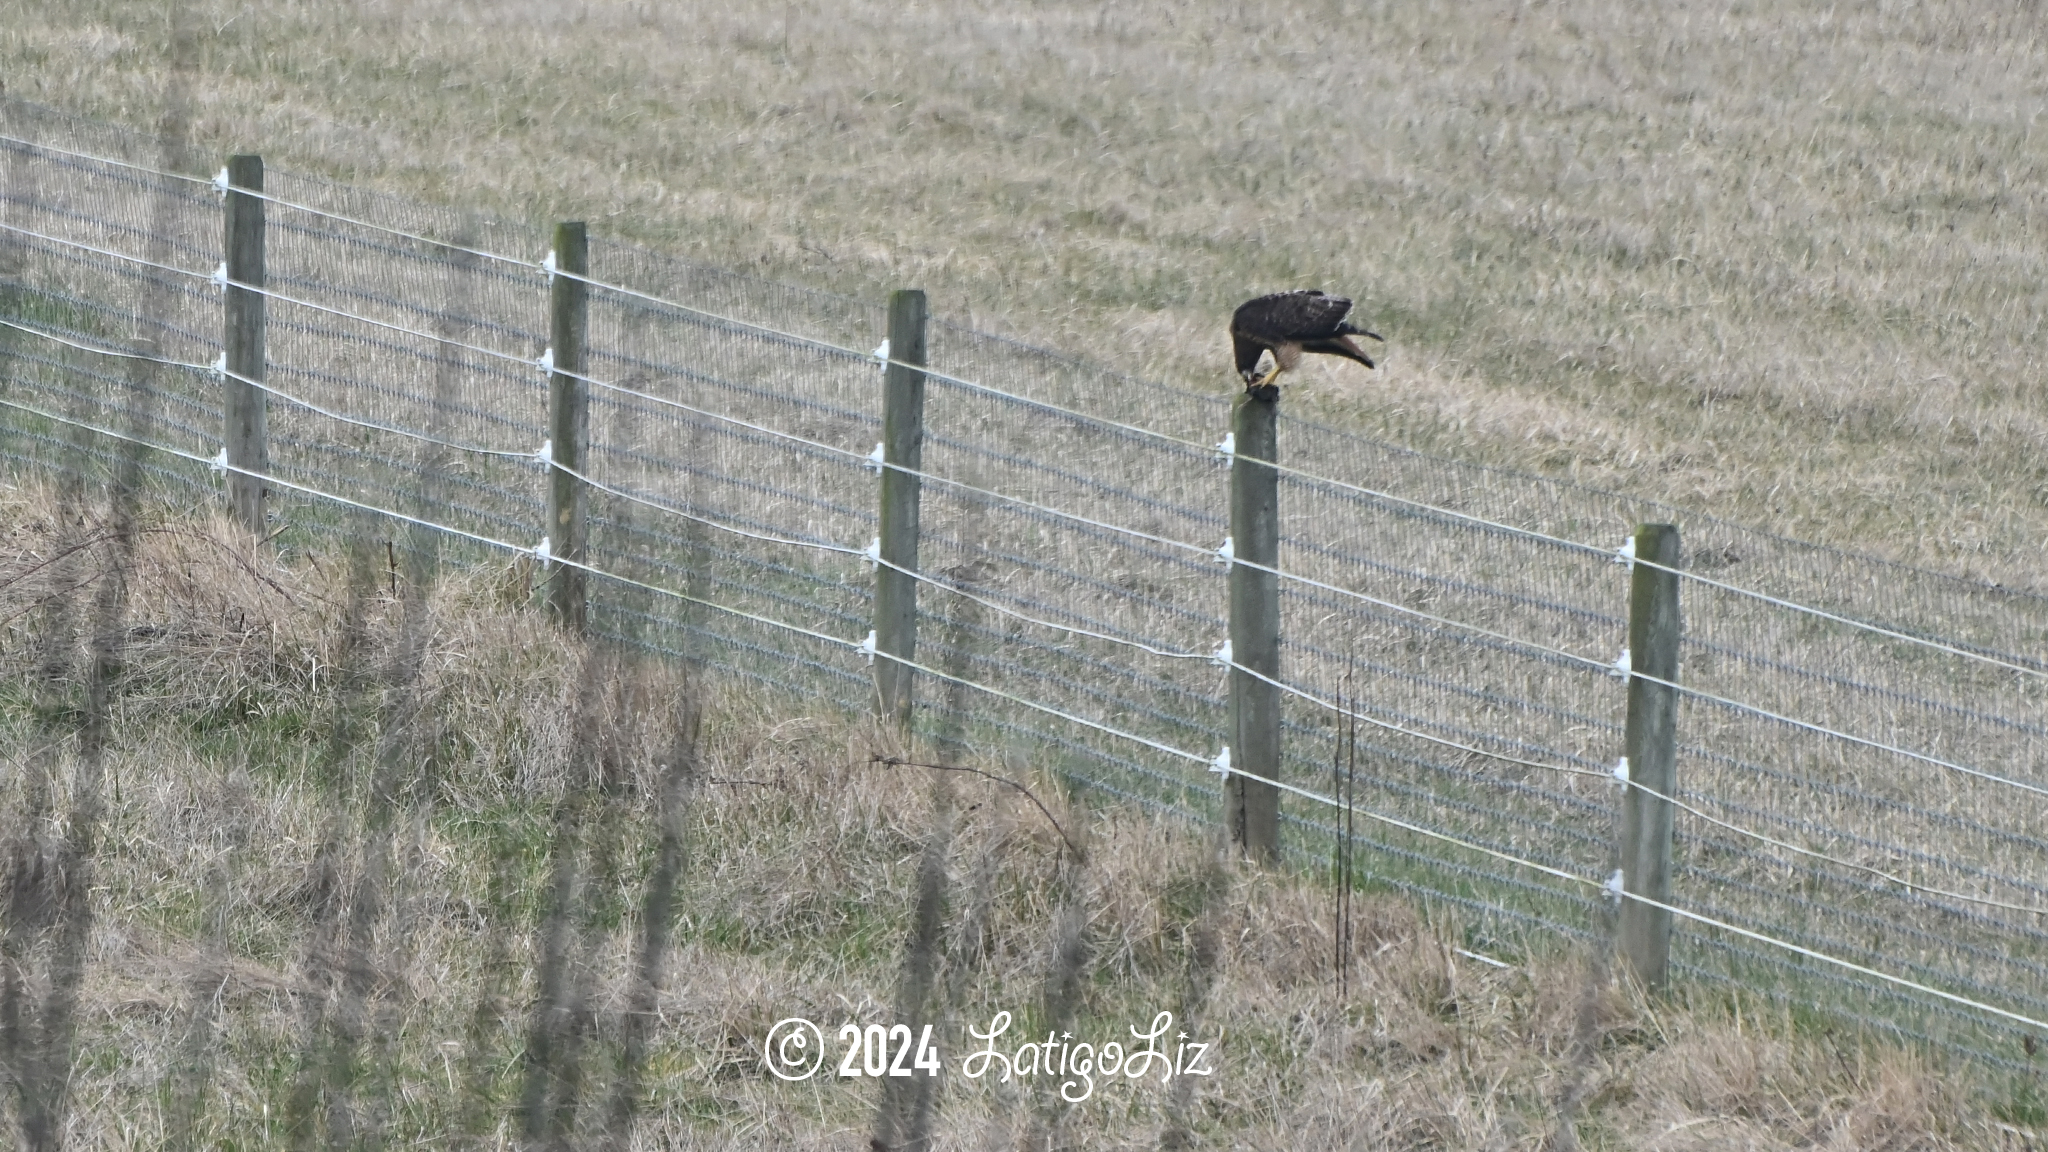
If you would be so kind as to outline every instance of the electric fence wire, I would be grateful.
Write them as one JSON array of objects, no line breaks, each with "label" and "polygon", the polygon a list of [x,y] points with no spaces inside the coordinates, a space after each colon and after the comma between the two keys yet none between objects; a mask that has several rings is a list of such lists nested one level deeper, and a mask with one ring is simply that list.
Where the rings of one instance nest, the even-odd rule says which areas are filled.
[{"label": "electric fence wire", "polygon": [[[1047,621],[1034,621],[1034,623],[1047,623]],[[465,445],[455,445],[455,447],[465,447]],[[1194,656],[1194,654],[1188,654],[1188,656]],[[850,549],[846,549],[846,551],[850,551]],[[375,424],[372,425],[375,426]],[[389,428],[386,429],[389,430]],[[487,449],[484,450],[487,451]],[[510,455],[510,453],[507,454]]]},{"label": "electric fence wire", "polygon": [[[1201,454],[1217,452],[1220,446],[1206,446],[1180,437],[1015,394],[922,365],[897,360],[702,309],[556,267],[552,252],[540,263],[434,239],[245,189],[235,191],[303,212],[568,279],[599,289],[791,344],[914,370],[929,378],[1010,402],[1166,443]],[[1610,549],[1496,521],[1331,478],[1282,463],[1258,461],[1263,466],[1310,483],[1416,508],[1429,514],[1463,521],[1489,531],[1526,538],[1564,549],[1603,556],[1614,554]],[[1786,609],[1957,656],[2032,675],[2048,676],[2048,667],[2034,667],[1888,628],[1675,568],[1667,569],[1684,578]],[[101,255],[128,259],[188,276],[202,274],[6,225],[0,225],[52,243],[72,243]],[[278,294],[279,299],[401,331],[410,329]],[[158,172],[145,167],[67,151],[63,153],[172,178],[198,182],[198,178]],[[0,136],[0,141],[43,147],[14,137]],[[505,353],[464,345],[474,350],[520,359]],[[222,176],[211,182],[218,190],[227,187]],[[247,290],[264,290],[237,284]]]},{"label": "electric fence wire", "polygon": [[[881,558],[877,552],[818,542],[802,541],[744,529],[602,483],[549,457],[546,444],[538,451],[485,448],[331,411],[260,381],[229,371],[221,364],[210,366],[179,362],[148,354],[96,346],[2,319],[0,324],[89,353],[140,360],[193,371],[220,374],[337,421],[412,438],[446,448],[489,456],[535,459],[601,491],[679,517],[762,542],[820,550],[862,558],[1029,624],[1130,647],[1162,658],[1210,660],[1270,684],[1284,692],[1345,717],[1475,755],[1541,770],[1598,778],[1609,774],[1506,755],[1419,731],[1373,716],[1351,711],[1296,686],[1255,671],[1221,655],[1178,651],[1034,617],[950,583]],[[1674,804],[1701,819],[1771,845],[1872,874],[1911,889],[2021,912],[2037,912],[2041,909],[1919,885],[1883,871],[1789,843],[1718,818],[1630,779],[1625,784]],[[2025,788],[2029,785],[1927,757],[1930,762]],[[1756,710],[1770,718],[1861,742],[1859,738]],[[1349,592],[1332,584],[1297,578],[1330,592]],[[1639,672],[1631,675],[1672,688],[1682,687]],[[1238,559],[1252,568],[1284,576],[1279,570]],[[1718,704],[1734,703],[1687,688]],[[1487,633],[1499,639],[1513,640],[1501,633]],[[1585,662],[1605,669],[1598,661]]]},{"label": "electric fence wire", "polygon": [[[859,557],[1027,623],[1121,645],[1164,658],[1210,660],[1255,677],[1314,704],[1382,728],[1438,743],[1464,752],[1536,768],[1596,777],[1601,773],[1521,759],[1423,733],[1375,717],[1351,713],[1294,686],[1265,676],[1222,655],[1177,651],[1031,616],[932,576],[882,558],[877,549],[862,550],[826,543],[801,541],[741,529],[712,518],[695,515],[659,501],[607,485],[550,457],[546,445],[537,451],[486,448],[443,439],[399,427],[340,414],[294,396],[263,382],[228,370],[223,363],[209,366],[172,361],[146,354],[96,347],[2,319],[1,324],[88,352],[147,361],[193,371],[215,373],[255,387],[281,399],[338,421],[419,440],[442,447],[489,456],[535,459],[597,489],[669,514],[759,541]],[[1335,586],[1295,577],[1332,592],[1347,592]],[[1239,560],[1248,566],[1281,575],[1278,570]],[[1170,543],[1152,535],[1133,532],[1147,539]],[[1367,597],[1389,608],[1399,606]],[[1435,618],[1439,622],[1453,625],[1457,622]],[[1603,668],[1599,661],[1586,662]]]},{"label": "electric fence wire", "polygon": [[[882,559],[874,548],[865,551],[827,543],[802,541],[746,530],[605,484],[549,458],[546,444],[537,452],[480,447],[342,414],[300,399],[270,385],[228,371],[222,362],[211,366],[174,361],[144,353],[100,347],[1,319],[0,324],[90,353],[148,361],[193,371],[224,375],[341,422],[417,439],[442,447],[490,456],[536,459],[604,492],[711,527],[759,541],[860,557],[1003,614],[1037,626],[1131,647],[1159,657],[1178,659],[1207,659],[1275,686],[1283,692],[1350,719],[1474,755],[1547,771],[1598,778],[1609,774],[1507,755],[1431,734],[1342,707],[1302,689],[1239,664],[1221,651],[1211,654],[1177,651],[1032,616],[947,582]],[[1878,869],[1798,846],[1713,816],[1634,781],[1624,781],[1711,823],[1770,845],[1871,874],[1913,890],[2025,913],[2040,909],[1918,884]],[[2026,784],[1756,709],[1751,709],[1774,720],[1928,760],[1934,764],[2039,792]],[[1630,673],[1645,680],[1686,691],[1727,706],[1750,707],[1639,673]],[[1296,577],[1304,582],[1334,593],[1360,595],[1334,585]],[[1236,562],[1283,577],[1288,573],[1237,558]],[[1365,598],[1390,609],[1405,607],[1372,598]],[[1434,621],[1459,627],[1459,622],[1437,617]],[[1505,634],[1487,632],[1497,639],[1515,642]],[[1137,534],[1163,543],[1177,543],[1147,534]],[[1605,668],[1600,662],[1578,658],[1588,665]],[[209,463],[221,464],[225,455]]]},{"label": "electric fence wire", "polygon": [[[2020,1013],[1874,968],[1629,890],[1619,872],[1604,882],[1375,811],[1348,804],[1344,809],[1353,815],[1573,884],[1602,891],[1610,900],[1633,901],[1683,919],[2028,1027],[2048,1031],[2048,1023]],[[857,643],[615,574],[567,558],[549,557],[551,561],[632,587],[693,603],[764,625],[886,659],[944,681],[953,682],[1146,747],[1178,759],[1198,763],[1222,776],[1237,774],[1315,803],[1334,806],[1339,802],[1314,790],[1232,768],[1226,756],[1211,758],[1091,720],[874,649],[872,642]],[[256,479],[366,512],[518,554],[535,550],[330,493],[264,473],[206,459],[198,455],[1,398],[0,404],[50,421]]]},{"label": "electric fence wire", "polygon": [[[1196,551],[1196,547],[1199,545],[1178,545],[1178,541],[1167,541],[1167,543],[1175,543],[1179,547],[1183,547],[1188,551]],[[506,357],[506,359],[514,359],[523,365],[530,365],[531,361],[524,361],[524,359],[518,359],[518,357]],[[1901,640],[1915,640],[1915,637],[1907,637],[1907,635],[1898,635],[1898,637],[1901,637]],[[1417,506],[1423,506],[1424,509],[1427,504],[1420,504],[1417,501]],[[1117,531],[1114,529],[1114,525],[1110,525],[1110,531]],[[1602,553],[1606,553],[1606,549],[1599,549]],[[1736,592],[1741,592],[1741,588],[1735,588]],[[942,480],[942,478],[932,478],[932,480]],[[516,453],[508,453],[508,455],[516,455]],[[1847,623],[1855,623],[1855,621],[1847,621]],[[438,335],[433,337],[438,341]],[[839,450],[844,454],[844,448]],[[598,381],[598,383],[602,383],[602,381]],[[1188,441],[1184,441],[1184,443],[1188,443]],[[1194,656],[1194,654],[1190,654],[1190,656]],[[1993,660],[1993,662],[1997,662],[1997,660]],[[915,367],[915,365],[912,366]],[[922,371],[922,369],[919,370]],[[1008,396],[1008,394],[1005,395]],[[826,446],[829,447],[829,445]],[[850,453],[847,454],[850,455]],[[1793,606],[1796,607],[1796,605]],[[1850,866],[1853,867],[1853,865]]]},{"label": "electric fence wire", "polygon": [[544,271],[541,264],[441,240],[340,214],[332,211],[294,202],[257,190],[230,185],[225,168],[212,178],[165,171],[155,167],[78,151],[0,133],[0,143],[62,156],[135,172],[160,179],[175,181],[212,189],[217,195],[225,195],[231,188],[236,193],[313,215],[413,240],[439,248],[512,264],[539,272]]},{"label": "electric fence wire", "polygon": [[[575,372],[553,367],[549,353],[534,361],[509,353],[380,320],[261,287],[236,283],[235,287],[287,303],[447,345],[536,367],[641,399],[668,404],[714,418],[734,419]],[[2048,669],[2035,668],[1863,622],[1676,569],[1664,569],[1701,581],[1719,589],[1750,596],[1776,606],[1818,616],[1841,624],[1872,631],[1890,638],[1928,646],[1949,654],[1989,663],[2005,669],[2048,676]],[[1517,535],[1605,557],[1612,554],[1606,549],[1504,524],[1336,480],[1262,460],[1259,464],[1316,483],[1413,506],[1423,511],[1467,521],[1488,530]],[[870,356],[879,363],[901,365],[935,379],[1013,403],[1054,411],[1063,416],[1111,426],[1123,431],[1150,436],[1204,453],[1217,452],[1217,447],[1206,448],[1194,442],[1025,397],[949,375],[932,368],[889,359],[885,356]],[[551,276],[557,275],[603,289],[690,313],[788,342],[850,357],[860,357],[860,353],[846,347],[723,316],[602,281],[553,268],[552,252],[543,265]],[[196,278],[204,278],[224,287],[228,284],[224,267],[210,276],[188,269],[183,269],[5,224],[0,226],[49,243],[70,244],[103,256],[131,260],[154,268]],[[1188,551],[1207,552],[1202,546],[1151,535],[1123,527],[1096,522],[1066,511],[1040,507],[1050,513]],[[1416,611],[1300,575],[1239,560],[1244,563],[1277,576],[1399,610]],[[851,455],[850,451],[748,422],[736,421],[771,435],[778,435],[825,450]],[[1661,565],[1634,557],[1632,547],[1625,545],[1616,558],[1645,564],[1662,569]],[[879,466],[926,476],[921,472],[895,463],[877,460]],[[1569,659],[1598,664],[1576,654],[1559,652]],[[1864,741],[1874,747],[1902,752],[1880,742]],[[938,482],[959,484],[944,477],[930,477]],[[516,263],[513,257],[498,257]]]}]

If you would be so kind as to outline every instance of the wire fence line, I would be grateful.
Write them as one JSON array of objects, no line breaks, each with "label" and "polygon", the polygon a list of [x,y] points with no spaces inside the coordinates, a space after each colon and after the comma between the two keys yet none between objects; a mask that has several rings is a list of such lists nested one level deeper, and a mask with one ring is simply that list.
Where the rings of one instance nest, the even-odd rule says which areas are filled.
[{"label": "wire fence line", "polygon": [[[1377,823],[1565,881],[1602,890],[1613,900],[1635,900],[1694,922],[1957,1005],[2032,1028],[2048,1030],[2048,1021],[1845,959],[1843,954],[1863,951],[1838,940],[1819,939],[1820,949],[1747,928],[1724,919],[1728,913],[1675,906],[1621,888],[1618,874],[1607,882],[1573,873],[1564,868],[1341,801],[1313,789],[1228,767],[1227,750],[1214,764],[1219,775],[1235,772],[1274,786],[1288,794],[1316,804],[1339,807]],[[1021,696],[911,661],[882,655],[926,675],[963,686],[1182,760],[1204,763],[1201,755],[1074,715]],[[242,472],[268,483],[440,533],[444,533],[503,550],[522,552],[522,547],[359,502],[274,476],[223,464],[221,469]],[[685,595],[669,588],[643,583],[572,560],[557,561],[624,586],[682,600],[828,643],[837,638]],[[200,458],[114,431],[70,420],[11,401],[0,401],[9,408],[102,436],[129,441],[197,463]],[[1964,979],[1960,982],[1975,992],[2015,998],[2028,1009],[2048,1008],[2048,1000]],[[1917,975],[1938,972],[1928,965],[1906,961],[1903,966]],[[2048,969],[2036,963],[2024,965],[2036,975],[2048,974]],[[878,656],[869,645],[855,645],[872,659]],[[1963,946],[1964,951],[1988,956],[1986,949]],[[1909,934],[1928,938],[1928,933],[1907,928]],[[1870,955],[1899,962],[1871,948]],[[1324,704],[1343,715],[1354,715],[1337,706]],[[1591,844],[1596,838],[1579,833],[1578,838]],[[1993,904],[2020,911],[2035,911],[2017,906]],[[1875,921],[1871,916],[1861,916],[1866,925]],[[1470,810],[1474,805],[1454,805]]]},{"label": "wire fence line", "polygon": [[[1381,825],[1357,863],[1373,881],[1460,909],[1487,948],[1510,955],[1538,933],[1584,934],[1598,900],[1530,880],[1527,869],[1595,889],[1610,871],[1624,683],[1608,674],[1625,641],[1625,540],[1639,521],[1684,524],[1687,623],[1679,688],[1708,703],[1682,712],[1679,781],[1677,964],[1702,978],[1794,997],[2003,1067],[2048,991],[2038,921],[2048,844],[2040,804],[2010,794],[2042,788],[2044,598],[1815,546],[1614,493],[1447,461],[1307,422],[1282,419],[1283,649],[1289,826],[1312,858],[1331,831],[1317,816],[1340,718],[1373,727],[1356,807]],[[1227,403],[940,323],[931,332],[920,562],[921,727],[996,755],[1053,763],[1069,779],[1164,812],[1216,818],[1223,654]],[[592,239],[590,293],[590,547],[595,631],[794,694],[864,706],[880,388],[880,309]],[[321,549],[344,500],[502,550],[534,550],[544,537],[548,262],[539,231],[272,171],[269,249],[271,442],[283,547]],[[165,449],[157,482],[205,492],[218,483],[220,199],[212,179],[152,172],[145,142],[24,105],[0,104],[0,272],[9,286],[0,334],[0,453],[19,467],[93,469],[95,436],[125,435]],[[167,362],[146,405],[109,356]]]},{"label": "wire fence line", "polygon": [[[453,251],[516,266],[551,277],[561,276],[663,308],[687,310],[706,320],[734,325],[762,336],[850,356],[859,355],[855,349],[721,315],[554,267],[552,252],[539,262],[454,244],[344,216],[257,191],[244,193],[269,203]],[[1788,610],[1808,614],[1903,641],[2027,673],[2048,675],[2042,662],[2016,663],[1984,651],[1962,648],[1724,582],[1685,568],[1670,568],[1674,574],[1733,594],[1754,597]],[[1478,527],[1599,554],[1602,547],[1504,523],[1323,476],[1281,461],[1275,468],[1308,482],[1326,484],[1362,496],[1409,505],[1423,512],[1463,519]],[[1143,427],[1109,420],[1040,400],[1038,406],[1071,418],[1100,422],[1142,438],[1151,438],[1199,451],[1202,445]],[[200,182],[196,178],[43,145],[34,145],[57,155],[121,167],[162,179]],[[68,241],[71,246],[170,272],[197,277],[203,273]],[[952,377],[924,365],[916,365],[924,375],[963,387],[978,388],[975,382]],[[497,350],[458,342],[457,347],[524,363],[522,359]],[[323,306],[259,288],[249,290],[287,302],[318,309]],[[424,333],[349,313],[339,314],[415,336]],[[1623,559],[1657,568],[1664,566],[1634,557],[1632,537],[1620,550]],[[221,194],[227,189],[225,169],[209,183]],[[886,356],[887,341],[873,354],[880,364],[899,363]],[[225,265],[210,275],[216,285],[225,285]],[[589,380],[600,387],[619,388],[609,381]],[[1228,455],[1228,436],[1217,449]],[[17,229],[40,239],[52,239]]]}]

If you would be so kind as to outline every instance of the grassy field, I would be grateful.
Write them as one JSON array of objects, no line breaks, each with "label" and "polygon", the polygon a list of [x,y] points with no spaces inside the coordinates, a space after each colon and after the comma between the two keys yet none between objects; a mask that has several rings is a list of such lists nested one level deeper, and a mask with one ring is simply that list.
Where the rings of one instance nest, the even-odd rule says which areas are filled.
[{"label": "grassy field", "polygon": [[[1067,798],[1037,763],[982,763],[1044,802],[984,776],[873,764],[905,749],[854,719],[565,647],[486,575],[429,585],[381,558],[319,551],[279,565],[204,517],[148,510],[131,558],[104,507],[31,483],[5,491],[0,556],[0,720],[10,752],[0,1055],[25,1143],[85,1146],[888,1146],[927,1121],[943,1147],[2038,1148],[2039,1085],[1954,1083],[1919,1058],[1747,1000],[1639,1001],[1568,947],[1499,968],[1460,952],[1461,929],[1378,894],[1361,898],[1348,985],[1338,984],[1327,886],[1217,865],[1201,836]],[[1612,486],[1795,535],[2037,588],[2048,494],[2030,377],[2044,304],[2034,121],[2047,68],[2032,12],[1443,5],[988,7],[363,4],[349,7],[0,1],[0,79],[7,93],[141,128],[185,117],[198,173],[245,148],[279,166],[533,222],[565,218],[699,260],[874,299],[906,283],[927,287],[940,314],[1219,396],[1232,387],[1221,320],[1248,293],[1307,284],[1350,292],[1389,345],[1383,371],[1306,369],[1287,401],[1299,413],[1445,455]],[[835,1080],[788,1086],[760,1073],[758,1043],[781,1016],[888,1023],[914,1003],[955,1036],[998,1012],[1095,1038],[1169,1010],[1220,1045],[1218,1074],[1058,1103],[1055,1086],[947,1080],[935,1100]]]},{"label": "grassy field", "polygon": [[707,261],[876,298],[888,287],[925,286],[937,311],[1194,388],[1230,387],[1222,329],[1229,307],[1252,292],[1312,284],[1348,292],[1391,342],[1384,373],[1318,367],[1297,409],[1446,453],[1627,488],[1786,532],[2014,582],[2037,583],[2048,494],[2033,373],[2048,294],[2038,239],[2046,187],[2033,135],[2048,64],[2036,17],[2027,6],[1470,4],[785,5],[365,3],[337,6],[9,1],[0,7],[0,73],[10,94],[145,127],[185,92],[199,171],[230,149],[260,150],[275,164],[535,221],[587,216],[600,229]]},{"label": "grassy field", "polygon": [[[144,516],[121,583],[119,526],[57,490],[15,486],[0,498],[4,640],[8,902],[0,1052],[12,1084],[2,1106],[32,1147],[153,1148],[370,1147],[908,1147],[913,1122],[944,1148],[1626,1148],[2023,1149],[2040,1107],[2023,1089],[1986,1097],[1917,1057],[1748,998],[1644,1001],[1566,948],[1503,966],[1462,951],[1458,927],[1384,895],[1360,894],[1341,979],[1330,888],[1308,879],[1225,866],[1198,832],[1076,802],[1028,764],[989,766],[1005,778],[872,763],[898,748],[863,722],[744,692],[720,692],[571,646],[487,579],[417,583],[373,553],[283,566],[209,516]],[[972,1037],[1006,1010],[1016,1018],[1004,1051],[1051,1029],[1100,1043],[1174,1012],[1175,1029],[1215,1046],[1210,1078],[1098,1080],[1087,1099],[1063,1105],[1058,1077],[963,1077]],[[865,1079],[783,1083],[762,1073],[760,1046],[776,1021],[799,1014],[823,1023],[835,1062],[839,1022],[931,1021],[946,1048],[935,1095],[880,1093]],[[91,640],[111,604],[126,622],[117,680],[93,669]]]}]

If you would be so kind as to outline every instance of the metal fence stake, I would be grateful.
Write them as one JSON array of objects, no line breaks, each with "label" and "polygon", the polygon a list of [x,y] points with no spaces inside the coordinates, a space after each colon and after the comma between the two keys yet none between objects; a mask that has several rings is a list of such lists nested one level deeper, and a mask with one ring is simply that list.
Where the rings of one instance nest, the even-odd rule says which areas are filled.
[{"label": "metal fence stake", "polygon": [[[587,467],[588,411],[587,364],[588,285],[579,277],[588,275],[588,247],[584,221],[557,223],[553,246],[557,274],[550,278],[550,341],[553,369],[549,378],[549,419],[551,459],[559,466],[550,469],[547,529],[552,557],[578,562],[585,561],[587,540],[587,493],[585,484],[570,472],[585,473]],[[582,569],[552,559],[546,577],[545,601],[551,614],[570,630],[581,634],[587,625],[586,574]]]},{"label": "metal fence stake", "polygon": [[[1279,862],[1279,789],[1266,781],[1279,779],[1281,764],[1281,693],[1278,685],[1250,673],[1279,678],[1280,613],[1278,575],[1236,561],[1249,561],[1277,571],[1279,559],[1278,471],[1269,464],[1277,461],[1277,386],[1239,395],[1234,410],[1230,505],[1233,562],[1228,575],[1229,631],[1234,668],[1230,671],[1229,726],[1233,771],[1226,781],[1226,819],[1234,845],[1245,854],[1266,864]],[[1253,781],[1243,772],[1265,778]]]},{"label": "metal fence stake", "polygon": [[[1676,684],[1681,627],[1678,568],[1682,561],[1679,528],[1666,524],[1643,524],[1635,529],[1635,556],[1663,567],[1631,563],[1628,650],[1630,655],[1625,740],[1631,786],[1624,797],[1621,865],[1625,891],[1667,904],[1671,903],[1673,805],[1663,797],[1675,797],[1675,689],[1643,679],[1643,675]],[[1625,899],[1618,913],[1621,952],[1648,989],[1659,990],[1666,984],[1672,919],[1668,910]]]},{"label": "metal fence stake", "polygon": [[258,479],[233,468],[268,474],[266,393],[250,381],[265,381],[265,296],[258,290],[265,286],[265,201],[240,189],[260,193],[263,189],[263,162],[259,155],[233,155],[227,162],[228,185],[224,213],[224,255],[228,284],[224,292],[223,348],[228,375],[223,381],[223,448],[227,465],[226,496],[231,516],[244,530],[259,538],[266,536],[264,484]]},{"label": "metal fence stake", "polygon": [[909,366],[926,363],[926,296],[921,290],[907,289],[891,293],[888,317],[888,364],[884,371],[883,471],[880,480],[880,556],[886,563],[877,567],[874,613],[878,715],[907,724],[912,701],[912,670],[886,657],[893,654],[908,662],[915,659],[918,588],[913,575],[918,567],[920,477],[887,466],[919,470],[922,465],[924,374]]}]

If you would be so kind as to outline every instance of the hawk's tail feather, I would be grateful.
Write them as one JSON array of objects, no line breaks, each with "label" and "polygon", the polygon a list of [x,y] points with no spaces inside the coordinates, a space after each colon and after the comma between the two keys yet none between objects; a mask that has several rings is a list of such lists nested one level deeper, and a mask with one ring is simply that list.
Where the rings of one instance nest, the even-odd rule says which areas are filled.
[{"label": "hawk's tail feather", "polygon": [[1337,355],[1360,363],[1369,368],[1375,368],[1374,361],[1346,336],[1338,336],[1331,339],[1303,343],[1302,348],[1306,352]]}]

